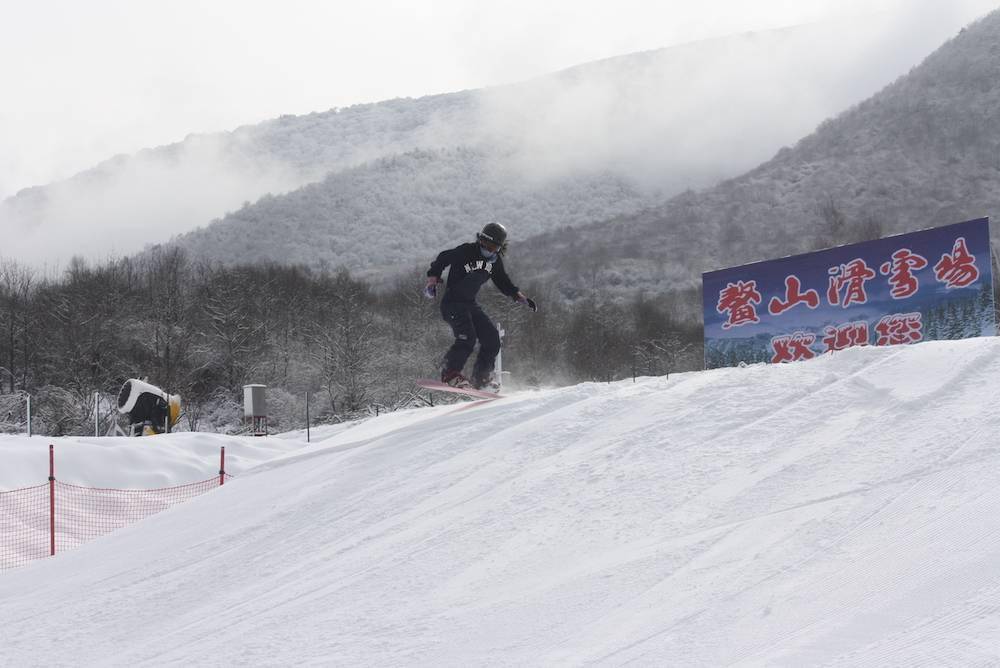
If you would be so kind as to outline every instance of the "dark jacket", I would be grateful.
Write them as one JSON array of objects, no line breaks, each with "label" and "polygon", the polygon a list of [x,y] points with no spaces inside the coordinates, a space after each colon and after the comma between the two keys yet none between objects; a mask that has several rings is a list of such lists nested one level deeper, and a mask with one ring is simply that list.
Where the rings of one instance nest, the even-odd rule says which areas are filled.
[{"label": "dark jacket", "polygon": [[492,279],[497,288],[504,294],[516,299],[519,290],[511,281],[504,268],[502,257],[498,255],[496,260],[491,262],[483,258],[478,243],[470,242],[440,253],[430,266],[427,275],[440,278],[445,267],[451,267],[442,303],[457,302],[474,302],[479,289],[487,280]]}]

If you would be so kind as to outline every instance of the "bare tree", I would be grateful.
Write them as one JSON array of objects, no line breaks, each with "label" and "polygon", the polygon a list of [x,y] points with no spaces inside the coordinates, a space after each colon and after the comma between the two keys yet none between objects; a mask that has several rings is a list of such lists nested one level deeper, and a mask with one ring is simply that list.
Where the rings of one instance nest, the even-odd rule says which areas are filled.
[{"label": "bare tree", "polygon": [[29,350],[29,334],[33,317],[31,306],[35,285],[35,278],[33,272],[27,268],[19,266],[14,260],[0,259],[0,327],[2,331],[0,342],[0,356],[2,367],[4,372],[0,378],[0,388],[6,378],[9,392],[13,393],[19,383],[23,390],[27,386],[28,360],[31,356]]},{"label": "bare tree", "polygon": [[841,244],[846,242],[847,218],[832,195],[827,194],[817,207],[822,224],[816,243],[817,248],[829,247]]},{"label": "bare tree", "polygon": [[192,302],[191,269],[185,253],[180,247],[164,250],[157,248],[144,257],[133,300],[134,306],[144,317],[136,319],[137,333],[136,342],[145,352],[147,357],[140,371],[153,377],[165,388],[178,388],[188,373],[192,362],[190,358],[195,339],[195,330],[190,324]]},{"label": "bare tree", "polygon": [[[223,270],[205,270],[205,280],[201,288],[199,298],[203,330],[202,342],[197,349],[202,359],[201,369],[195,370],[215,377],[216,386],[221,385],[234,394],[261,365],[265,346],[265,327],[253,296],[256,287],[249,282],[247,273]],[[214,367],[215,373],[209,371]]]},{"label": "bare tree", "polygon": [[373,394],[373,373],[378,346],[376,338],[376,323],[368,291],[342,273],[334,279],[326,294],[328,302],[320,311],[320,319],[313,328],[311,339],[312,358],[319,363],[323,385],[329,396],[332,410],[336,413],[354,412],[364,407]]}]

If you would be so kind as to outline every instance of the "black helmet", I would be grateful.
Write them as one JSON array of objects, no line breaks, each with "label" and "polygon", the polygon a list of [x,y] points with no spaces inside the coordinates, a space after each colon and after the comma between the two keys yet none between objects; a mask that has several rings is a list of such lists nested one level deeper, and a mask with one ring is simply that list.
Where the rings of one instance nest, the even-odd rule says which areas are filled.
[{"label": "black helmet", "polygon": [[502,224],[495,222],[489,222],[477,235],[477,241],[489,251],[505,254],[507,249],[507,230]]}]

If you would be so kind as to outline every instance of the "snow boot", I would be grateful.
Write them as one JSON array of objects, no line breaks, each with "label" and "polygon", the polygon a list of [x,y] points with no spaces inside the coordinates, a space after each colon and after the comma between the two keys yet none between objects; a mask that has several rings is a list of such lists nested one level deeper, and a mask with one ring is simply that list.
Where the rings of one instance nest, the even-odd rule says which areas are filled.
[{"label": "snow boot", "polygon": [[498,393],[500,389],[500,383],[494,378],[494,374],[491,373],[484,377],[478,377],[474,378],[471,384],[473,388],[490,392]]},{"label": "snow boot", "polygon": [[441,381],[446,384],[458,388],[468,388],[472,387],[472,383],[468,379],[463,376],[459,370],[450,369],[452,370],[443,370],[441,376]]}]

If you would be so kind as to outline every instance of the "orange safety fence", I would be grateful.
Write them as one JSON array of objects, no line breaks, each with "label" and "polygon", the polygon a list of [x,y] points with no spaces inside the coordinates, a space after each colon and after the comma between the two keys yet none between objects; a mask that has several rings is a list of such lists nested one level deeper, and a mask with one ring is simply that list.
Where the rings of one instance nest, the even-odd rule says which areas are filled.
[{"label": "orange safety fence", "polygon": [[50,474],[49,483],[0,493],[0,571],[21,566],[34,560],[68,550],[133,523],[220,486],[231,476],[225,473],[225,447],[221,449],[219,474],[206,480],[173,487],[150,489],[113,489],[85,487],[56,481],[54,473],[54,448],[50,446]]}]

